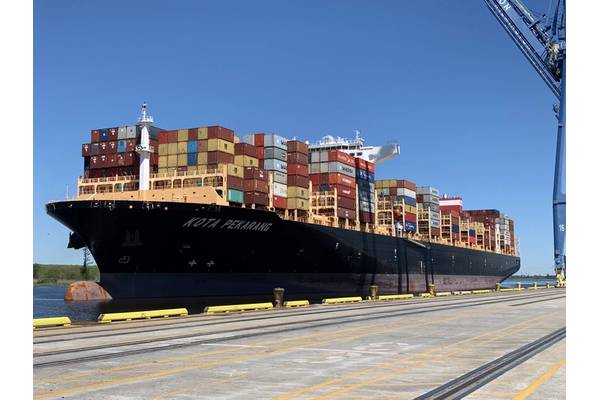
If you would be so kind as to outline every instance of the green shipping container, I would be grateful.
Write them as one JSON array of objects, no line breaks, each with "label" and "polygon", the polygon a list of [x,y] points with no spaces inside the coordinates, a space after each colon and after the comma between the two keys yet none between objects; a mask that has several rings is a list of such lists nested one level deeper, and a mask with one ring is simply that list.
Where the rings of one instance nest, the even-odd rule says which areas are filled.
[{"label": "green shipping container", "polygon": [[239,203],[243,203],[244,199],[243,192],[238,190],[232,189],[228,189],[228,201],[230,202]]}]

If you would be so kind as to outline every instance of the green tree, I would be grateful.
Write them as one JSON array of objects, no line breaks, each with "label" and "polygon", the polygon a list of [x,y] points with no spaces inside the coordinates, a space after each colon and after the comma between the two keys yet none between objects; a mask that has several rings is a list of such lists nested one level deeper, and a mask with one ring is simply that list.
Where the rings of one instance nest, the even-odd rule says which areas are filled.
[{"label": "green tree", "polygon": [[39,279],[40,265],[41,264],[35,263],[33,265],[33,279]]},{"label": "green tree", "polygon": [[88,280],[89,278],[90,272],[88,268],[88,263],[90,262],[90,258],[91,256],[88,248],[84,246],[83,251],[83,262],[82,266],[80,270],[82,280]]}]

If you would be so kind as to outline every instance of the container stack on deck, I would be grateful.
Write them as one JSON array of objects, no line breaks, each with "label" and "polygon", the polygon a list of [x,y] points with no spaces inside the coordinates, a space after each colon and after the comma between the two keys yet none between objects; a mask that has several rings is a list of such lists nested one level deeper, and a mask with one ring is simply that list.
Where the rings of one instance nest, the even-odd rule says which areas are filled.
[{"label": "container stack on deck", "polygon": [[418,232],[426,237],[432,238],[441,237],[441,222],[439,208],[439,193],[438,189],[428,186],[416,187],[417,198],[418,218]]},{"label": "container stack on deck", "polygon": [[463,212],[463,201],[461,197],[447,197],[445,196],[439,200],[439,205],[441,217],[441,238],[454,243],[460,240],[460,217]]},{"label": "container stack on deck", "polygon": [[359,221],[362,223],[371,224],[375,224],[375,203],[376,199],[375,188],[375,164],[359,158],[355,158],[355,174],[356,184],[358,189],[357,194],[359,202]]},{"label": "container stack on deck", "polygon": [[309,210],[309,204],[310,196],[309,189],[308,166],[308,145],[298,140],[287,141],[287,179],[288,191],[287,208],[291,210],[301,210],[305,211]]},{"label": "container stack on deck", "polygon": [[375,186],[378,192],[378,222],[381,224],[389,224],[393,221],[395,228],[406,232],[410,234],[416,233],[417,229],[417,214],[416,185],[408,180],[401,180],[392,179],[388,180],[379,180],[375,181]]},{"label": "container stack on deck", "polygon": [[[98,178],[114,176],[120,176],[137,175],[139,171],[139,157],[135,150],[136,145],[140,144],[141,127],[136,125],[131,126],[126,126],[91,130],[91,142],[82,144],[82,155],[84,159],[84,178]],[[150,160],[151,172],[157,171],[158,157],[158,144],[157,139],[160,129],[155,127],[150,127],[149,131],[150,135],[150,144],[153,148],[155,154],[152,154]]]},{"label": "container stack on deck", "polygon": [[[348,154],[338,150],[315,150],[310,152],[309,177],[312,183],[313,192],[336,192],[337,212],[338,218],[343,218],[355,221],[357,216],[356,210],[357,200],[356,193],[355,164],[354,157]],[[332,206],[325,209],[320,214],[330,216],[334,214],[333,204],[321,204],[321,206]]]}]

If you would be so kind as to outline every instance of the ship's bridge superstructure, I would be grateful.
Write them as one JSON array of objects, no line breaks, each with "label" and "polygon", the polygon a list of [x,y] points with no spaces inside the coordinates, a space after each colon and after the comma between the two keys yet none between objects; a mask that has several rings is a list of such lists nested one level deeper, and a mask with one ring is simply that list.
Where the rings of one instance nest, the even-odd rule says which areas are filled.
[{"label": "ship's bridge superstructure", "polygon": [[340,137],[335,137],[331,135],[326,135],[316,142],[309,144],[309,151],[336,150],[340,150],[354,157],[362,158],[366,161],[377,163],[387,160],[399,155],[400,151],[399,145],[395,143],[388,144],[381,146],[364,146],[364,140],[360,135],[360,131],[356,130],[354,139],[348,139]]}]

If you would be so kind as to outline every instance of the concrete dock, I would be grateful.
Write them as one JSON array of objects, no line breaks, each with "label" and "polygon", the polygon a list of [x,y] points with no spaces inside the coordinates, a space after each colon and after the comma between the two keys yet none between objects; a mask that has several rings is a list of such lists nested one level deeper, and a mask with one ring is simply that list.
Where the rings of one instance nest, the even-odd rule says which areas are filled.
[{"label": "concrete dock", "polygon": [[453,398],[486,399],[565,399],[565,289],[547,289],[342,304],[322,304],[301,308],[210,315],[202,314],[183,317],[35,329],[33,347],[34,399],[267,399],[430,399]]}]

